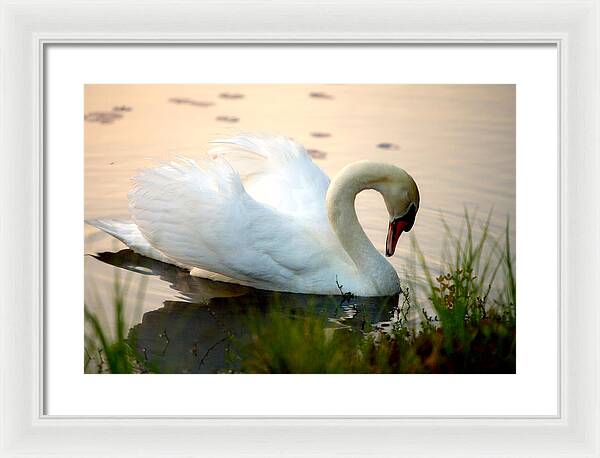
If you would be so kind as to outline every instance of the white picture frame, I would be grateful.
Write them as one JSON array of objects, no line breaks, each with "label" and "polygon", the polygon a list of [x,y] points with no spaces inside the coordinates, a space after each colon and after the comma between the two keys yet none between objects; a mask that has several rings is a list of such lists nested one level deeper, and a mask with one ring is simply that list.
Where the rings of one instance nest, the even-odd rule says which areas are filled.
[{"label": "white picture frame", "polygon": [[[495,2],[486,0],[409,2],[366,1],[285,1],[154,2],[150,0],[93,3],[56,0],[45,3],[1,1],[1,88],[0,247],[3,259],[0,265],[0,340],[0,456],[126,456],[142,453],[146,456],[395,456],[399,455],[488,456],[600,456],[600,323],[595,290],[600,272],[598,186],[600,134],[599,130],[600,6],[597,0]],[[555,43],[559,50],[560,130],[560,254],[560,415],[555,418],[381,418],[283,417],[278,418],[76,417],[52,417],[43,414],[44,232],[44,77],[44,46],[54,43],[268,43]]]}]

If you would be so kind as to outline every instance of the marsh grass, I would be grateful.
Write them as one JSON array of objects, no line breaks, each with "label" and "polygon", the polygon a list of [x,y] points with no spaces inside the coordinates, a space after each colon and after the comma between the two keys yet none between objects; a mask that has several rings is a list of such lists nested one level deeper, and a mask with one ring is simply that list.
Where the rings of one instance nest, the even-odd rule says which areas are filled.
[{"label": "marsh grass", "polygon": [[355,338],[354,333],[332,329],[326,315],[315,311],[314,307],[310,307],[305,311],[298,311],[291,313],[283,307],[273,307],[262,316],[255,312],[250,315],[248,321],[249,338],[237,341],[236,349],[239,355],[239,363],[243,372],[254,373],[343,373],[355,364],[355,358],[340,350],[340,348],[353,348],[360,344],[360,340]]},{"label": "marsh grass", "polygon": [[516,288],[514,272],[514,260],[511,252],[510,235],[510,225],[507,219],[504,234],[495,238],[491,237],[489,228],[491,212],[481,227],[477,239],[474,236],[472,217],[465,211],[464,220],[466,229],[457,237],[444,221],[447,242],[444,271],[436,275],[432,273],[415,238],[412,238],[412,244],[427,283],[425,294],[430,304],[435,311],[445,333],[449,337],[465,340],[470,325],[476,325],[500,311],[510,320],[514,321],[516,306]]},{"label": "marsh grass", "polygon": [[[134,350],[135,346],[127,339],[127,332],[130,325],[140,313],[140,308],[143,303],[146,284],[146,279],[142,277],[135,300],[137,307],[128,323],[125,316],[125,304],[130,284],[130,278],[122,279],[116,270],[113,282],[113,311],[114,325],[112,329],[108,323],[107,317],[96,314],[86,304],[84,310],[85,325],[84,368],[85,373],[99,373],[126,374],[138,372],[150,372],[152,368],[145,359]],[[94,302],[100,305],[99,310],[103,310],[98,294],[94,293]]]},{"label": "marsh grass", "polygon": [[[378,322],[369,322],[369,316],[359,302],[354,306],[353,326],[327,315],[317,303],[301,308],[291,308],[282,301],[270,307],[249,307],[245,315],[244,332],[229,336],[232,348],[221,372],[266,373],[515,373],[516,355],[516,290],[513,254],[511,250],[509,221],[500,237],[491,237],[490,216],[481,224],[465,211],[463,231],[457,235],[445,224],[447,239],[444,264],[441,272],[433,272],[414,237],[412,243],[417,265],[412,269],[421,269],[425,278],[425,284],[405,284],[394,309],[391,325],[383,329]],[[114,329],[110,330],[101,319],[86,308],[85,371],[103,373],[150,373],[158,370],[144,353],[135,352],[136,343],[126,336],[129,325],[123,317],[128,286],[116,275],[113,295]],[[340,306],[352,296],[348,290],[340,299]],[[144,299],[141,284],[137,296],[138,305]],[[417,324],[409,318],[417,312],[422,316]]]}]

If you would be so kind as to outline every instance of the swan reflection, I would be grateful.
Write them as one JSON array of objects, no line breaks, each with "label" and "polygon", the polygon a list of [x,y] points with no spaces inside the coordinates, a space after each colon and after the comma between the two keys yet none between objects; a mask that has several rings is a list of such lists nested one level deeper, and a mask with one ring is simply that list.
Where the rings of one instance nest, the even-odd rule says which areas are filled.
[{"label": "swan reflection", "polygon": [[382,329],[388,326],[398,311],[399,299],[398,295],[387,297],[326,296],[266,291],[229,283],[218,282],[190,275],[188,271],[138,254],[128,249],[115,252],[104,252],[92,256],[99,261],[143,275],[157,276],[178,293],[178,300],[167,300],[159,307],[144,314],[140,322],[129,328],[128,340],[140,358],[144,359],[148,366],[161,373],[212,373],[238,369],[236,362],[231,356],[232,341],[243,341],[249,337],[248,320],[250,316],[262,316],[275,307],[287,314],[308,313],[320,314],[328,319],[332,328],[344,327],[361,332],[365,329],[366,322]]}]

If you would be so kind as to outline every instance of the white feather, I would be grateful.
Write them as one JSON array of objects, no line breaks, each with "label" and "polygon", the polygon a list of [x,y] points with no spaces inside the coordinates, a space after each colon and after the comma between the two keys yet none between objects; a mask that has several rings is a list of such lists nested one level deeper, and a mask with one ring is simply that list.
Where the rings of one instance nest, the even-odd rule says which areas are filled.
[{"label": "white feather", "polygon": [[112,219],[95,219],[85,221],[89,224],[113,236],[133,250],[142,255],[167,263],[173,263],[173,261],[165,256],[159,251],[151,246],[149,242],[144,237],[135,223],[128,221]]},{"label": "white feather", "polygon": [[326,222],[325,198],[330,181],[326,174],[314,163],[302,145],[286,137],[280,136],[274,137],[245,134],[230,139],[213,141],[217,146],[210,150],[209,154],[214,158],[224,158],[238,171],[248,194],[258,201],[275,208],[280,212],[315,221]]}]

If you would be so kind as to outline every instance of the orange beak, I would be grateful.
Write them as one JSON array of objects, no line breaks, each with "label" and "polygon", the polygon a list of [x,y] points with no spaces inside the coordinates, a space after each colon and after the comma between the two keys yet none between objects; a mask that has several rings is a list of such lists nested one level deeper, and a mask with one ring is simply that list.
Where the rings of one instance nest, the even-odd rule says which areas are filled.
[{"label": "orange beak", "polygon": [[407,232],[411,230],[416,216],[416,208],[412,205],[407,214],[390,222],[389,225],[386,241],[386,256],[389,257],[393,255],[395,251],[398,240],[402,232]]},{"label": "orange beak", "polygon": [[386,256],[389,257],[393,255],[399,238],[401,234],[409,223],[406,221],[399,220],[395,220],[389,223],[388,233],[386,240]]}]

